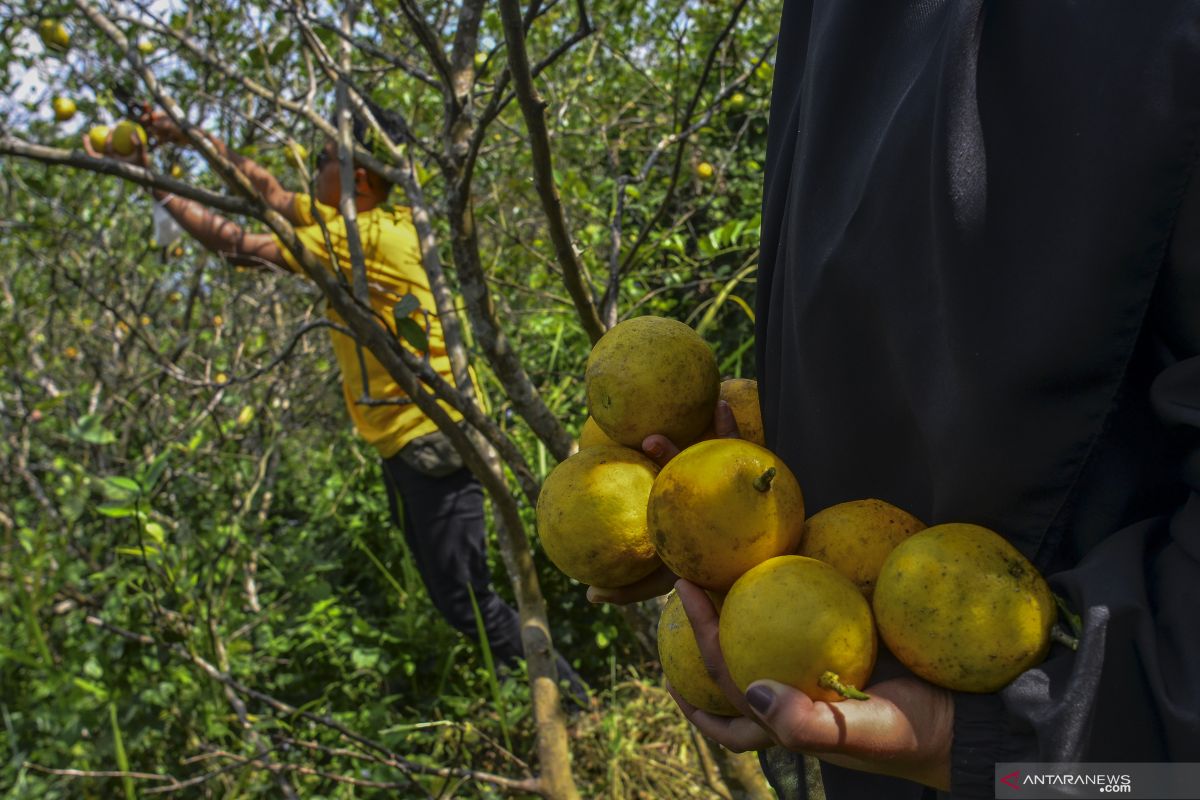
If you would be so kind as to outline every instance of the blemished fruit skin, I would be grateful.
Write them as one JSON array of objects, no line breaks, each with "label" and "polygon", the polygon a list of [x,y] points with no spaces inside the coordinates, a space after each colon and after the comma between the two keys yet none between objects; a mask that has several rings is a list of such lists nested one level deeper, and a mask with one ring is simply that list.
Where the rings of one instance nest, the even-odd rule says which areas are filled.
[{"label": "blemished fruit skin", "polygon": [[642,442],[649,434],[663,434],[681,449],[698,441],[712,420],[719,392],[720,379],[715,357],[710,347],[692,328],[676,320],[653,316],[643,316],[622,321],[603,335],[593,348],[588,358],[585,375],[588,410],[593,419],[608,436],[620,444],[640,450]]},{"label": "blemished fruit skin", "polygon": [[870,678],[876,657],[877,643],[870,607],[853,583],[831,566],[803,556],[788,555],[769,559],[744,574],[726,595],[719,621],[720,646],[731,678],[743,693],[756,680],[771,679],[800,690],[812,699],[836,702],[844,699],[837,692],[819,685],[825,671],[834,671],[843,683],[862,689]]},{"label": "blemished fruit skin", "polygon": [[657,634],[658,652],[664,675],[678,694],[691,705],[714,714],[737,717],[740,713],[729,701],[707,671],[689,619],[677,593],[671,592],[668,596],[660,617]]},{"label": "blemished fruit skin", "polygon": [[802,540],[804,524],[804,500],[799,484],[785,463],[767,449],[741,439],[713,439],[696,444],[671,459],[655,479],[647,507],[647,517],[652,540],[661,560],[676,574],[708,590],[724,592],[745,572],[766,559],[794,552]]},{"label": "blemished fruit skin", "polygon": [[600,446],[621,446],[620,444],[609,437],[596,423],[594,419],[589,416],[582,427],[579,436],[578,445],[580,450],[591,447]]},{"label": "blemished fruit skin", "polygon": [[948,523],[927,528],[899,544],[886,559],[876,584],[873,605],[881,637],[900,661],[920,677],[951,690],[969,692],[994,692],[1011,682],[1017,675],[1044,660],[1057,610],[1050,588],[1034,566],[1002,536],[984,527],[963,523]]},{"label": "blemished fruit skin", "polygon": [[603,587],[619,587],[635,582],[661,566],[646,527],[646,502],[657,471],[656,465],[640,453],[622,446],[598,446],[582,450],[557,465],[544,482],[537,502],[536,515],[538,534],[546,555],[561,572],[585,584]]},{"label": "blemished fruit skin", "polygon": [[830,564],[852,580],[870,602],[877,577],[886,558],[898,544],[926,527],[923,522],[902,509],[878,499],[864,499],[845,502],[827,508],[811,516],[806,523],[803,543],[798,553]]},{"label": "blemished fruit skin", "polygon": [[761,446],[766,446],[757,381],[752,379],[733,378],[722,381],[719,392],[719,397],[728,403],[737,424],[740,437]]},{"label": "blemished fruit skin", "polygon": [[139,138],[144,146],[147,142],[147,136],[143,127],[138,123],[127,120],[123,120],[116,125],[112,132],[112,145],[115,152],[121,155],[129,155],[135,151],[135,136]]}]

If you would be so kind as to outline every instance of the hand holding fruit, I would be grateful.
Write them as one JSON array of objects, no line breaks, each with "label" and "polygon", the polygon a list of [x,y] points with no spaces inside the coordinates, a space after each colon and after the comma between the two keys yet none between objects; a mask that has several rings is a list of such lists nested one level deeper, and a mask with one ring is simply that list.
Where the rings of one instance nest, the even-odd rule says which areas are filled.
[{"label": "hand holding fruit", "polygon": [[104,125],[95,126],[83,136],[84,151],[94,158],[107,157],[148,168],[150,163],[146,133],[140,124],[127,120],[123,120],[110,130]]},{"label": "hand holding fruit", "polygon": [[[741,751],[777,744],[836,764],[948,788],[954,691],[994,692],[1046,657],[1054,618],[1054,599],[1038,571],[1003,536],[977,525],[947,522],[927,529],[918,518],[879,499],[852,500],[827,507],[807,521],[800,483],[784,461],[765,447],[738,437],[738,429],[762,439],[757,386],[753,381],[717,383],[716,360],[703,340],[683,324],[644,316],[615,325],[594,347],[585,374],[590,425],[581,434],[581,452],[565,461],[548,477],[538,507],[538,527],[547,555],[565,573],[588,584],[591,602],[631,603],[663,593],[673,574],[681,577],[659,620],[659,656],[671,692],[690,721],[724,746]],[[871,680],[879,638],[914,677]],[[636,486],[615,466],[632,460],[640,464]],[[595,569],[606,560],[616,567],[602,576]]]},{"label": "hand holding fruit", "polygon": [[909,677],[888,680],[869,686],[870,700],[840,702],[814,701],[801,691],[771,680],[755,680],[743,695],[730,676],[720,647],[717,611],[701,588],[682,580],[675,586],[692,626],[704,662],[713,680],[742,716],[727,717],[700,710],[683,699],[673,687],[669,687],[684,714],[701,732],[736,753],[780,744],[790,750],[818,755],[822,760],[850,768],[893,775],[944,789],[949,787],[949,765],[954,703],[948,691]]}]

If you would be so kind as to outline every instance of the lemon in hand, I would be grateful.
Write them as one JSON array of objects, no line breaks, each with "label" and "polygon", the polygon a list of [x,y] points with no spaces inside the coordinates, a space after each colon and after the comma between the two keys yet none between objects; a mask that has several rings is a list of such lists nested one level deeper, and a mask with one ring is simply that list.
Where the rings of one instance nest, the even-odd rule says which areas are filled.
[{"label": "lemon in hand", "polygon": [[769,558],[794,552],[802,540],[804,524],[804,503],[800,485],[786,464],[769,450],[742,439],[713,439],[691,446],[672,459],[659,473],[649,497],[647,515],[651,536],[660,558],[676,574],[712,591],[726,591],[745,572]]},{"label": "lemon in hand", "polygon": [[587,362],[585,376],[587,402],[590,415],[604,432],[615,441],[629,447],[640,449],[643,439],[650,434],[663,434],[681,448],[698,441],[711,421],[718,397],[720,380],[716,359],[709,345],[691,328],[682,322],[664,317],[642,316],[623,321],[604,334],[592,349]]},{"label": "lemon in hand", "polygon": [[657,469],[654,463],[639,452],[620,446],[595,446],[580,451],[557,465],[544,481],[536,506],[537,532],[546,555],[561,572],[585,584],[613,588],[628,585],[650,574],[661,565],[646,529],[646,503]]},{"label": "lemon in hand", "polygon": [[720,613],[719,639],[730,677],[743,692],[756,680],[770,679],[801,690],[812,699],[835,702],[844,698],[867,699],[860,689],[866,685],[875,664],[877,641],[870,606],[852,582],[829,565],[806,557],[790,555],[766,560],[743,575],[728,592]]}]

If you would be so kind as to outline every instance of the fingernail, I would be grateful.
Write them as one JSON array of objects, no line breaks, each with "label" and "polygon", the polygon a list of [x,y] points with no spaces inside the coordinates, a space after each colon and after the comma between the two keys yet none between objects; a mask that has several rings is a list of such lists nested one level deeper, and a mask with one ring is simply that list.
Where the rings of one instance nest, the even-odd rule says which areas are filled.
[{"label": "fingernail", "polygon": [[662,448],[660,444],[654,441],[653,443],[643,446],[644,451],[651,456],[660,456],[662,453]]},{"label": "fingernail", "polygon": [[765,715],[769,710],[775,698],[774,692],[765,686],[757,685],[749,688],[746,694],[746,698],[748,703],[757,713]]}]

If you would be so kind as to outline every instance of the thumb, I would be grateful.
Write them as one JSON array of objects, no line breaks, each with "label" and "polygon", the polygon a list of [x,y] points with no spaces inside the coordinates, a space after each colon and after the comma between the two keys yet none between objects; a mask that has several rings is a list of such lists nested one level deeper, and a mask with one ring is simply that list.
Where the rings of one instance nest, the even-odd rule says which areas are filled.
[{"label": "thumb", "polygon": [[[910,679],[899,679],[873,685],[869,700],[814,701],[798,690],[771,680],[756,681],[747,688],[746,701],[783,747],[796,750],[838,752],[855,756],[880,757],[901,757],[922,749],[930,742],[948,740],[949,734],[944,732],[944,708],[949,708],[949,719],[953,717],[952,702],[947,693],[939,693]],[[935,712],[939,712],[942,719],[934,720]]]},{"label": "thumb", "polygon": [[849,740],[858,730],[856,726],[862,722],[856,708],[848,707],[858,705],[857,700],[834,704],[823,701],[815,702],[801,691],[773,680],[759,680],[751,684],[746,690],[746,700],[763,726],[767,728],[776,740],[787,749],[806,752],[840,750],[856,744]]}]

